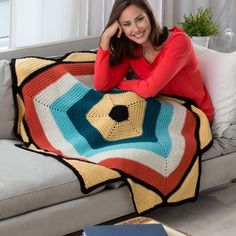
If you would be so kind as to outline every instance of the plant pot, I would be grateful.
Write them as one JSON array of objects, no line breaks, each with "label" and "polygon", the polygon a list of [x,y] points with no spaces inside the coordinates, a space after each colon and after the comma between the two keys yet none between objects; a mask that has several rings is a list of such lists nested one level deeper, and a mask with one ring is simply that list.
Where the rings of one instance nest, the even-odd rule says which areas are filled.
[{"label": "plant pot", "polygon": [[191,37],[191,41],[194,45],[195,44],[205,47],[208,47],[210,37],[209,36],[205,37],[201,37],[193,36]]}]

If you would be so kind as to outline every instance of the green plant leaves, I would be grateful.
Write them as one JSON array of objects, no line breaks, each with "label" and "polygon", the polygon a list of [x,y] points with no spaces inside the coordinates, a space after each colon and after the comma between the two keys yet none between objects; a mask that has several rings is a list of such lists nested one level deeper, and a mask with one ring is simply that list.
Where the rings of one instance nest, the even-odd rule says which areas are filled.
[{"label": "green plant leaves", "polygon": [[190,37],[195,36],[215,36],[219,34],[218,25],[213,21],[212,16],[212,12],[211,8],[209,8],[203,9],[203,7],[199,7],[201,8],[198,8],[197,13],[195,14],[191,12],[189,15],[185,15],[183,16],[184,20],[183,22],[179,23],[180,26]]}]

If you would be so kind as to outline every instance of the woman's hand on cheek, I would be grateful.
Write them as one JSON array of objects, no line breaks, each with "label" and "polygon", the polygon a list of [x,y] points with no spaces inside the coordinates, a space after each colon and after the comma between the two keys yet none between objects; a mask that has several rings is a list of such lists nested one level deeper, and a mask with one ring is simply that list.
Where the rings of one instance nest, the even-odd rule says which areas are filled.
[{"label": "woman's hand on cheek", "polygon": [[120,38],[123,31],[122,32],[122,28],[118,21],[115,21],[112,25],[105,29],[105,30],[102,35],[100,43],[100,47],[104,50],[108,50],[109,48],[111,38],[116,34],[117,34],[117,37]]},{"label": "woman's hand on cheek", "polygon": [[120,38],[123,31],[121,26],[118,21],[117,19],[113,24],[106,29],[103,34],[104,37],[108,37],[110,39],[112,37],[117,33],[117,37]]}]

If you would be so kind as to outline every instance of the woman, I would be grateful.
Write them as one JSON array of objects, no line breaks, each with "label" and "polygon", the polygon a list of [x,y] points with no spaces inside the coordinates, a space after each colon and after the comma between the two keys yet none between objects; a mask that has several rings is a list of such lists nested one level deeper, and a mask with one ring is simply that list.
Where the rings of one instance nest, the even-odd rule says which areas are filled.
[{"label": "woman", "polygon": [[[101,37],[100,43],[95,65],[95,88],[99,91],[108,91],[117,88],[132,91],[145,98],[154,97],[158,94],[175,95],[192,99],[203,110],[210,121],[212,120],[214,111],[212,103],[203,82],[198,66],[198,62],[189,38],[183,31],[176,27],[170,30],[165,27],[163,29],[157,24],[149,3],[145,0],[116,0],[111,13],[109,21]],[[133,69],[138,79],[124,80],[131,67]]]}]

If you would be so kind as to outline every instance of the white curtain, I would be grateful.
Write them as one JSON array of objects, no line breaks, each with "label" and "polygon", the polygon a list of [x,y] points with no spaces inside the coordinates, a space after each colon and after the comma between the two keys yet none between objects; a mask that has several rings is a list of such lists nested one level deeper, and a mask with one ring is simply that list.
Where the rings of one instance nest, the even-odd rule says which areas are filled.
[{"label": "white curtain", "polygon": [[64,40],[82,38],[90,36],[96,36],[100,35],[108,19],[114,0],[11,0],[11,19],[10,42],[10,47],[18,47],[47,42]]},{"label": "white curtain", "polygon": [[[11,19],[10,42],[10,47],[16,47],[61,40],[81,38],[89,36],[99,36],[107,22],[114,0],[11,0]],[[232,32],[236,32],[236,0],[149,0],[150,3],[161,26],[166,26],[170,28],[182,21],[184,14],[188,14],[192,11],[196,11],[201,6],[206,7],[211,6],[214,18],[220,26],[222,35],[220,40],[216,40],[211,44],[213,48],[220,47],[224,47],[223,42],[217,43],[223,39],[225,28],[230,28]],[[231,38],[233,37],[231,33]]]},{"label": "white curtain", "polygon": [[77,36],[78,20],[78,0],[11,0],[11,23],[10,42],[10,46],[15,47],[28,45],[40,43],[48,42],[56,40],[62,40],[70,38],[74,38]]}]

